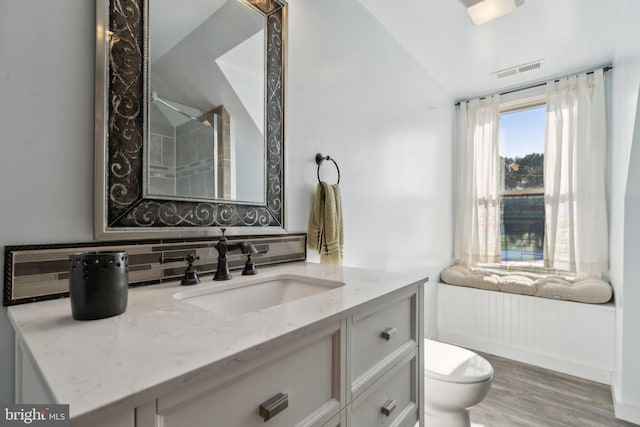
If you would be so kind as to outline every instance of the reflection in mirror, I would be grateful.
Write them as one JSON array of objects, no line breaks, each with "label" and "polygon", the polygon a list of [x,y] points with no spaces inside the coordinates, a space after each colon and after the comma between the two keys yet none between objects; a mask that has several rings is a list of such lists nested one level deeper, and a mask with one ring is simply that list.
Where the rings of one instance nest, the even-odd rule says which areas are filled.
[{"label": "reflection in mirror", "polygon": [[264,16],[259,12],[236,0],[188,0],[178,3],[172,0],[149,0],[149,75],[151,98],[149,105],[145,193],[151,197],[237,200],[258,203],[264,203],[265,174],[264,129],[265,57]]},{"label": "reflection in mirror", "polygon": [[197,237],[220,235],[220,227],[227,227],[227,234],[281,234],[284,230],[284,73],[286,2],[282,0],[188,0],[177,2],[173,0],[97,0],[96,72],[95,181],[94,235],[98,239]]}]

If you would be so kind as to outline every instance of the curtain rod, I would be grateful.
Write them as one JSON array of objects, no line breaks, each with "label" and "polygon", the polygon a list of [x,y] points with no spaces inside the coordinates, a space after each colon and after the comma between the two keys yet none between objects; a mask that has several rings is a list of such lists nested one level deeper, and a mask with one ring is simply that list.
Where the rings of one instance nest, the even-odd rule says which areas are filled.
[{"label": "curtain rod", "polygon": [[[499,93],[501,96],[521,91],[538,87],[546,85],[547,81],[538,83],[529,86],[523,87],[518,88]],[[603,68],[603,72],[607,72],[613,68],[612,66],[606,66],[601,68]],[[560,78],[564,78],[575,74],[569,74],[567,75],[556,79],[553,81],[558,82]],[[459,106],[463,102],[467,102],[468,100],[463,101],[459,101],[455,103],[455,106]],[[480,96],[479,99],[485,99],[486,97],[492,95]],[[594,71],[590,71],[585,74],[589,75],[594,73]]]}]

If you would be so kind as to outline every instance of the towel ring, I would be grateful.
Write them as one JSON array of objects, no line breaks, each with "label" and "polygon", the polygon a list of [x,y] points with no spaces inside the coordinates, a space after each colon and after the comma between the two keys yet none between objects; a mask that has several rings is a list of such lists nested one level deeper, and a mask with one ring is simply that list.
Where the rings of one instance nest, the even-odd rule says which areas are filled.
[{"label": "towel ring", "polygon": [[339,184],[340,180],[340,171],[338,166],[334,159],[329,156],[330,155],[324,156],[320,153],[316,153],[315,160],[318,166],[317,169],[317,174],[318,182],[321,182],[320,175],[320,168],[321,164],[324,160],[328,160],[332,161],[336,168],[338,175],[338,179],[336,184]]}]

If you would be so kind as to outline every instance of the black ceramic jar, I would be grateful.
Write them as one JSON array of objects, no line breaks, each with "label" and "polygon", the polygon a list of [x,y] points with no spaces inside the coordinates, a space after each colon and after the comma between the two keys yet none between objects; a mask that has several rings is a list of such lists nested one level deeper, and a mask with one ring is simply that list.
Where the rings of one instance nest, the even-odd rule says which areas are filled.
[{"label": "black ceramic jar", "polygon": [[88,252],[76,253],[69,255],[69,278],[71,306],[73,318],[77,320],[94,320],[118,315],[126,311],[128,299],[128,255],[126,251],[106,251],[102,252]]}]

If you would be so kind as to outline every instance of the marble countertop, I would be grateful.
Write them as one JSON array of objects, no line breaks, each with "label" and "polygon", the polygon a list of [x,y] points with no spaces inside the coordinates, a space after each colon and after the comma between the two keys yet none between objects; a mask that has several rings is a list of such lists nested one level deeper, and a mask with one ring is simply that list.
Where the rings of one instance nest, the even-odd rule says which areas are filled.
[{"label": "marble countertop", "polygon": [[[389,293],[428,280],[423,276],[383,272],[302,262],[296,262],[261,269],[258,276],[241,276],[238,271],[230,282],[213,282],[210,277],[203,277],[201,285],[181,287],[178,282],[130,289],[127,311],[119,316],[91,321],[75,321],[72,317],[68,298],[9,307],[9,316],[25,350],[32,359],[46,390],[55,402],[70,404],[70,418],[85,416],[97,410],[109,412],[128,409],[148,402],[158,396],[174,390],[194,376],[212,374],[233,364],[264,352],[286,339],[305,334],[311,327],[349,313],[360,305],[384,296]],[[286,273],[344,282],[344,286],[259,311],[235,315],[220,315],[173,298],[174,294],[191,289],[229,285]]]}]

